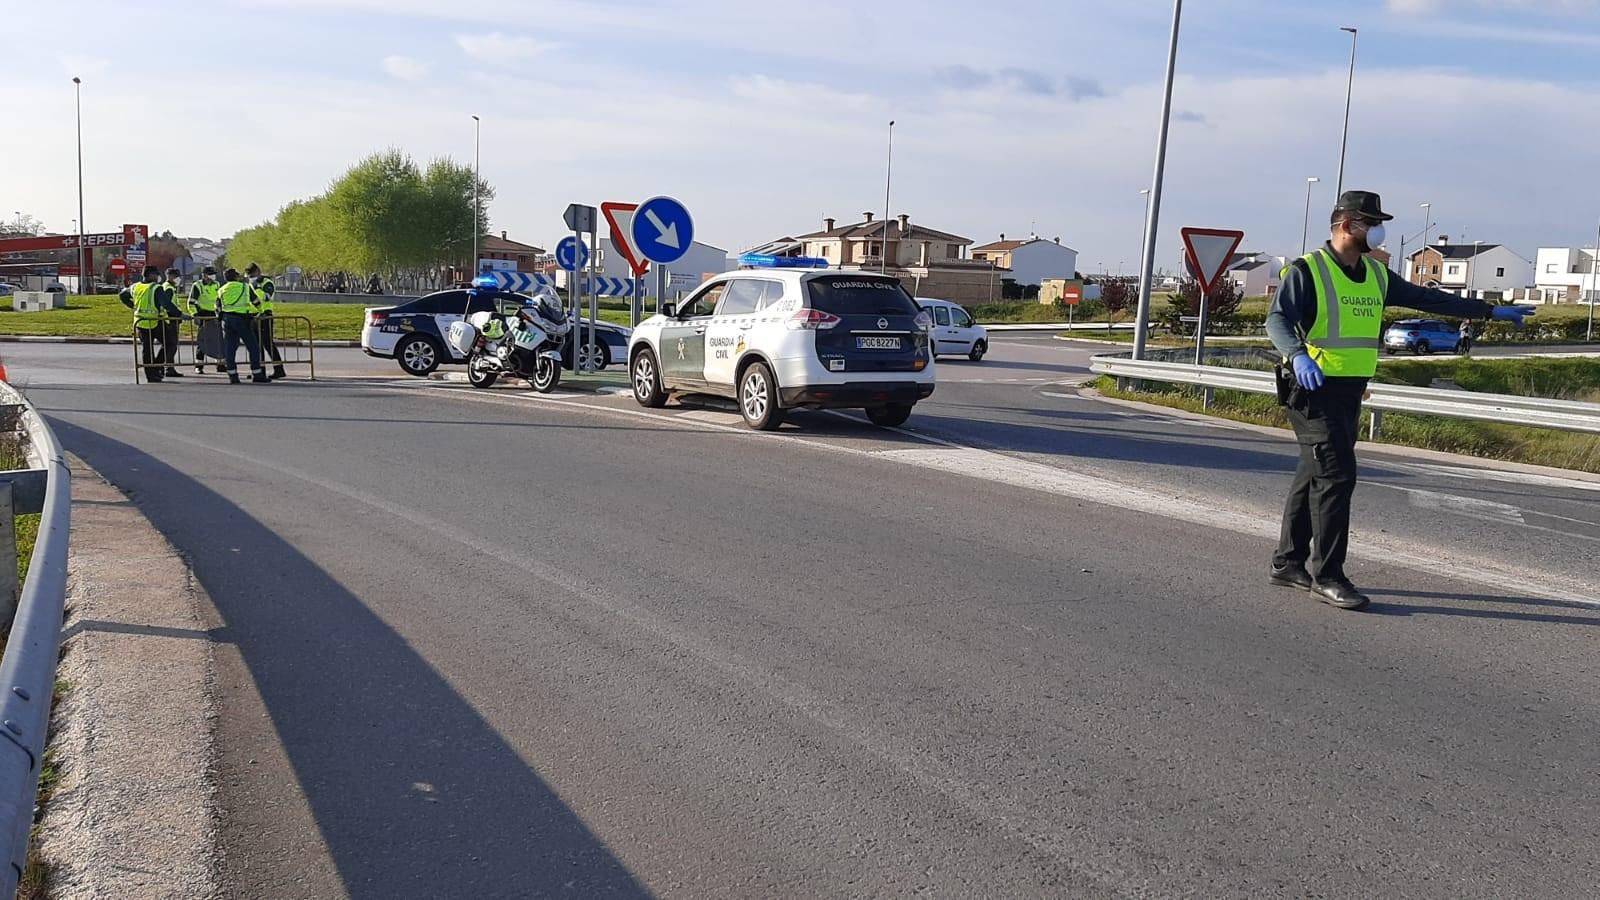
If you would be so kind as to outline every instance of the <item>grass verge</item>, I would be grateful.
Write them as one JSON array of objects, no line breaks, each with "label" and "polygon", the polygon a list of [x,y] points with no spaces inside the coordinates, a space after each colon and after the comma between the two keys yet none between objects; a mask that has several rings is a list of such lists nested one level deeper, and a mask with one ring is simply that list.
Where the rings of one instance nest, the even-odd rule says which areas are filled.
[{"label": "grass verge", "polygon": [[[1500,460],[1600,473],[1600,437],[1545,429],[1391,412],[1383,417],[1383,442]],[[1503,360],[1461,360],[1443,364],[1396,362],[1379,369],[1378,382],[1429,386],[1435,378],[1454,378],[1460,388],[1475,391],[1593,401],[1600,398],[1600,360],[1507,359]],[[1145,391],[1120,391],[1114,378],[1102,376],[1089,385],[1109,397],[1140,401],[1255,424],[1288,429],[1288,422],[1273,397],[1230,391],[1216,391],[1210,409],[1204,408],[1198,387],[1147,383]],[[1362,438],[1366,438],[1367,421],[1362,422]]]}]

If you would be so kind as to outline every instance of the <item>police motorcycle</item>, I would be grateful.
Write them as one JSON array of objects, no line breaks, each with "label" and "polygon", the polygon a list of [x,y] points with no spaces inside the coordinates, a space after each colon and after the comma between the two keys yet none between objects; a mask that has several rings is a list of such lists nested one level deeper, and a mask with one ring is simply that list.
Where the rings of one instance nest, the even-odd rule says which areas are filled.
[{"label": "police motorcycle", "polygon": [[478,388],[489,388],[503,375],[525,379],[539,393],[549,393],[559,384],[562,367],[562,345],[571,325],[559,299],[546,289],[533,298],[533,302],[508,312],[500,309],[474,312],[449,327],[449,339],[454,348],[466,357],[468,382]]}]

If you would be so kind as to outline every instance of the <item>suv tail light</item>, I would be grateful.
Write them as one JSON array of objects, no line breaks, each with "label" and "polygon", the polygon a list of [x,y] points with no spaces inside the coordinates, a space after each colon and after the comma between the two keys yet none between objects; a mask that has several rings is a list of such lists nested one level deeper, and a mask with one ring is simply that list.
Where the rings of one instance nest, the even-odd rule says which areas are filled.
[{"label": "suv tail light", "polygon": [[828,330],[837,326],[842,320],[837,316],[820,310],[809,308],[804,308],[795,312],[786,322],[786,327],[790,330]]},{"label": "suv tail light", "polygon": [[367,324],[374,327],[381,326],[387,319],[388,313],[384,311],[370,310],[367,313]]}]

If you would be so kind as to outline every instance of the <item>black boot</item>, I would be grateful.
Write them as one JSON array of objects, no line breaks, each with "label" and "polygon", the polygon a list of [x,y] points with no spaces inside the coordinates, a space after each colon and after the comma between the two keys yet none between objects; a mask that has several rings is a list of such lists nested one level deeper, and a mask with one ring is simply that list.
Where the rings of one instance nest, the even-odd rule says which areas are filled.
[{"label": "black boot", "polygon": [[241,384],[242,382],[240,378],[236,372],[226,370],[222,370],[227,372],[231,384]]},{"label": "black boot", "polygon": [[164,377],[180,378],[185,376],[175,368],[168,367],[164,373]]},{"label": "black boot", "polygon": [[253,374],[251,382],[255,384],[270,384],[271,381],[264,372]]}]

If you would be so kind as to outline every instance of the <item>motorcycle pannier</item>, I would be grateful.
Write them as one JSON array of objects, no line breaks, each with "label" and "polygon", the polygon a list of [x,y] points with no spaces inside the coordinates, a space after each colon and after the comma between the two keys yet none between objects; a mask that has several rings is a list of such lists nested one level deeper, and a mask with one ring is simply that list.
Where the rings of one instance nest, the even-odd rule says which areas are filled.
[{"label": "motorcycle pannier", "polygon": [[456,321],[449,325],[446,336],[447,340],[456,353],[461,356],[465,356],[469,354],[478,337],[478,329],[470,323],[465,321]]}]

